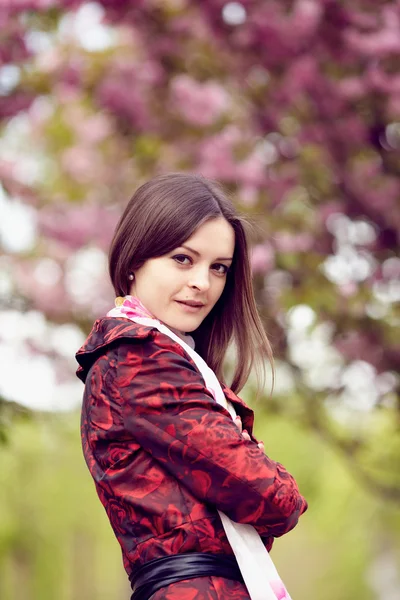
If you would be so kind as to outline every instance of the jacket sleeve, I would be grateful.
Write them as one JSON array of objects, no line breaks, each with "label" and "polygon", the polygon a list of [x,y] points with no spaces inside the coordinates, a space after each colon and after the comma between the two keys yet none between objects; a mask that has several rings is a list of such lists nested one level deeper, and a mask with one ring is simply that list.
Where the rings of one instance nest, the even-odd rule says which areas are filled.
[{"label": "jacket sleeve", "polygon": [[205,386],[203,379],[182,348],[163,334],[157,333],[152,340],[141,343],[122,343],[117,347],[118,355],[113,377],[110,372],[105,379],[108,387],[106,393],[120,406],[125,430],[175,478],[200,500],[215,506],[236,522],[251,524],[262,534],[277,537],[291,530],[307,507],[305,499],[300,495],[296,482],[283,466],[267,457],[257,444],[242,437],[227,410],[216,402]]}]

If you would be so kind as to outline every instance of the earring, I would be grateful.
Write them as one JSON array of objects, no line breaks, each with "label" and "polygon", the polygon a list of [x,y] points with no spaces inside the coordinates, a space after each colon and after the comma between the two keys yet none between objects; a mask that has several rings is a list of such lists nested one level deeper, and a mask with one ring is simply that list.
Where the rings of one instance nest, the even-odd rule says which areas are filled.
[{"label": "earring", "polygon": [[128,277],[129,280],[132,281],[134,280],[134,274],[130,273]]}]

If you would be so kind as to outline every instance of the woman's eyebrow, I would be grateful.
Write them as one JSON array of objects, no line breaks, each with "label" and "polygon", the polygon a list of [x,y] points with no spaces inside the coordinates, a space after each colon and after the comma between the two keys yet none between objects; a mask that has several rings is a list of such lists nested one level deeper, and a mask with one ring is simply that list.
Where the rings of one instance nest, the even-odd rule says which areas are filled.
[{"label": "woman's eyebrow", "polygon": [[[182,247],[190,251],[197,256],[200,256],[200,253],[192,248],[184,244],[183,244],[179,247]],[[220,257],[215,259],[216,260],[232,261],[234,259],[231,257]]]}]

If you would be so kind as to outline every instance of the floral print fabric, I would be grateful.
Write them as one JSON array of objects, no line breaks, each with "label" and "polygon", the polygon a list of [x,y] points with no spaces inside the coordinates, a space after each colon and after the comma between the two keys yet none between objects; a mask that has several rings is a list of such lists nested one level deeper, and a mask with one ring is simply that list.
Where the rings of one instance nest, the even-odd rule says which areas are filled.
[{"label": "floral print fabric", "polygon": [[[272,539],[289,531],[307,507],[294,480],[282,465],[271,460],[259,449],[254,438],[250,442],[243,439],[226,409],[217,404],[206,388],[200,374],[182,347],[156,330],[138,325],[123,318],[105,318],[97,321],[85,344],[76,355],[80,365],[78,376],[86,383],[82,413],[82,440],[85,457],[101,499],[122,549],[125,567],[128,573],[137,565],[168,554],[196,551],[232,554],[216,510],[222,510],[235,522],[252,524],[262,536],[267,548],[271,547]],[[249,598],[245,586],[239,583],[213,577],[189,581],[187,597],[176,593],[175,598],[227,598],[227,590],[216,592],[215,580],[221,580],[218,586],[239,586],[242,596],[235,593],[237,598]],[[225,394],[241,417],[245,428],[252,434],[253,412],[230,390],[223,385]],[[195,596],[207,580],[208,591]],[[182,586],[187,584],[180,582],[169,587]]]}]

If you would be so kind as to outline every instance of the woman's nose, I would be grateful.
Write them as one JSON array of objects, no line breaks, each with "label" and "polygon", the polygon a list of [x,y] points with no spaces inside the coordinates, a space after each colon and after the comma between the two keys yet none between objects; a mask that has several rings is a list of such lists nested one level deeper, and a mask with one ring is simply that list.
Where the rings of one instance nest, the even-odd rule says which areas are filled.
[{"label": "woman's nose", "polygon": [[208,269],[206,273],[205,271],[198,269],[200,270],[192,271],[189,282],[189,287],[195,287],[201,291],[205,291],[209,289],[210,285],[210,279]]}]

